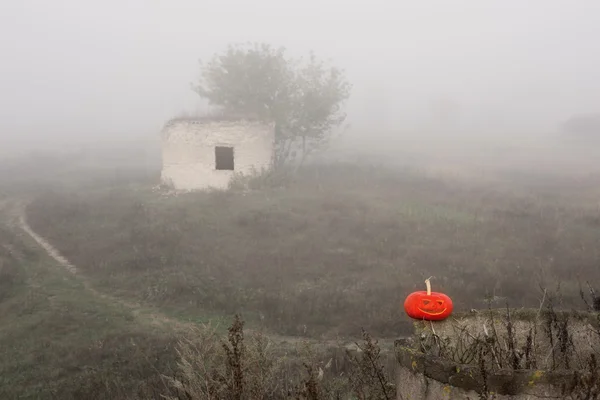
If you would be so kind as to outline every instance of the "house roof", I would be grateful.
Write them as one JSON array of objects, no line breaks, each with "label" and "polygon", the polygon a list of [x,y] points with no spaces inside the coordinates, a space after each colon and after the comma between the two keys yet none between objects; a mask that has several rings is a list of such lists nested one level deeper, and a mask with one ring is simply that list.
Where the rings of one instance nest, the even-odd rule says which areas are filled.
[{"label": "house roof", "polygon": [[175,117],[167,121],[166,125],[177,122],[193,122],[200,123],[223,122],[250,121],[261,121],[262,119],[257,116],[253,114],[243,113],[221,113],[217,114],[197,115],[186,115]]},{"label": "house roof", "polygon": [[267,125],[272,125],[273,123],[260,118],[251,114],[214,114],[210,115],[181,116],[170,119],[164,124],[160,134],[163,139],[168,135],[168,131],[171,126],[181,123],[204,125],[205,124],[228,122],[232,124],[241,123],[239,124],[250,123],[261,123]]}]

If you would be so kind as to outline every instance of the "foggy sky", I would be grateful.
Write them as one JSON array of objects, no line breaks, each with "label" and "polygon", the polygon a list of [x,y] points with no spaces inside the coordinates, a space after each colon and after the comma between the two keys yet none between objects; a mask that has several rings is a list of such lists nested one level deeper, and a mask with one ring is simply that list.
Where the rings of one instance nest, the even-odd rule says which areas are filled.
[{"label": "foggy sky", "polygon": [[[0,98],[0,149],[34,139],[40,146],[70,138],[84,142],[156,136],[165,120],[182,112],[206,109],[189,85],[199,76],[198,59],[206,59],[232,42],[263,41],[287,47],[291,53],[299,55],[311,50],[346,70],[354,88],[348,111],[352,131],[374,135],[379,130],[418,131],[440,122],[474,130],[524,132],[549,129],[573,113],[600,112],[600,3],[596,0],[401,1],[375,0],[364,2],[313,0],[294,1],[278,0],[230,1],[182,0],[6,0],[0,6],[0,47],[1,51]],[[440,104],[453,105],[450,120],[439,115]]]}]

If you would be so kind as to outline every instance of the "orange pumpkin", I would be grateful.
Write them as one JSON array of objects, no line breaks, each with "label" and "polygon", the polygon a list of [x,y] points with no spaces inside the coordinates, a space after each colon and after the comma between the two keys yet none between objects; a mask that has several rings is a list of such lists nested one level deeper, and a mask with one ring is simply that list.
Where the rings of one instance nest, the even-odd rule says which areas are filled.
[{"label": "orange pumpkin", "polygon": [[431,289],[430,278],[425,281],[427,289],[427,291],[420,291],[409,294],[404,303],[404,309],[408,316],[414,319],[433,321],[440,321],[445,319],[450,316],[453,310],[453,303],[449,296],[442,293],[432,292]]}]

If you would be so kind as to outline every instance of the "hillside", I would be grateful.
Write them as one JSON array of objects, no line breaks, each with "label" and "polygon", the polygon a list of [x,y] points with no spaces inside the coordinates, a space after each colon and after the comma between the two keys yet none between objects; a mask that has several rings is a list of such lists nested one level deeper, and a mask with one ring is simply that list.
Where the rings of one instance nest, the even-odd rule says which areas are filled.
[{"label": "hillside", "polygon": [[[315,399],[339,398],[353,392],[385,390],[390,395],[395,391],[391,376],[395,364],[390,342],[378,344],[366,335],[362,344],[339,341],[318,341],[268,334],[243,327],[245,322],[235,316],[221,317],[222,326],[210,314],[193,319],[166,315],[155,308],[97,290],[79,268],[63,256],[28,224],[21,202],[14,198],[3,198],[0,207],[0,347],[3,355],[0,365],[0,397],[8,399],[151,399],[191,399],[247,397],[277,399],[305,399],[308,382],[320,393]],[[317,379],[315,373],[325,369],[324,378]],[[362,346],[364,351],[357,355],[355,346]],[[374,371],[379,377],[375,382],[370,375]],[[367,370],[359,366],[369,362]],[[238,378],[245,382],[241,387]]]},{"label": "hillside", "polygon": [[432,275],[434,288],[451,295],[459,311],[491,305],[538,306],[543,287],[554,291],[560,283],[561,307],[581,307],[580,282],[600,280],[600,271],[597,267],[600,232],[600,216],[597,205],[598,177],[591,176],[577,180],[547,175],[497,175],[487,182],[428,175],[418,171],[340,164],[305,168],[294,180],[281,183],[263,180],[250,183],[255,190],[174,195],[153,191],[148,187],[131,185],[110,189],[97,188],[85,191],[48,191],[27,208],[31,225],[83,270],[95,288],[115,296],[157,307],[167,314],[186,319],[220,318],[240,311],[253,326],[262,326],[278,334],[312,337],[358,336],[362,327],[377,336],[393,338],[411,332],[412,323],[404,316],[400,306],[408,292],[422,287],[423,280]]},{"label": "hillside", "polygon": [[160,374],[172,374],[176,366],[175,341],[174,331],[156,325],[142,315],[136,316],[127,308],[90,294],[81,281],[68,272],[40,250],[36,243],[16,226],[15,214],[8,212],[9,203],[2,201],[0,216],[0,355],[0,399],[118,399],[157,398],[168,391]]}]

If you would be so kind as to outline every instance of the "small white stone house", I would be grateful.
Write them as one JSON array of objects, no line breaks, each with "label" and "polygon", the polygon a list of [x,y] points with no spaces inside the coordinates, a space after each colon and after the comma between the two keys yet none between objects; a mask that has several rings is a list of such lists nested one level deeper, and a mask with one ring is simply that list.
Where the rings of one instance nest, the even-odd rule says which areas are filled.
[{"label": "small white stone house", "polygon": [[270,168],[272,164],[274,144],[274,126],[257,120],[219,117],[207,117],[195,119],[185,118],[171,120],[166,123],[161,133],[162,163],[161,179],[163,184],[171,185],[174,189],[188,191],[210,189],[227,189],[234,174],[247,175]]}]

